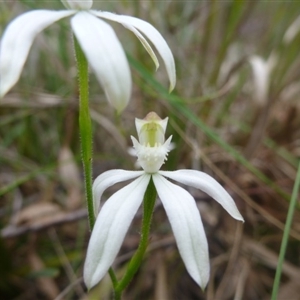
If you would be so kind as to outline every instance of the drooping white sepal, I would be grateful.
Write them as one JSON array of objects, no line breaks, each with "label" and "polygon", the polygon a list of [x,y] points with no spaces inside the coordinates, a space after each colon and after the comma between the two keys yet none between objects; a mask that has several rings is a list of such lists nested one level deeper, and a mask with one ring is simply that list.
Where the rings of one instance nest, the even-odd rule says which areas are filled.
[{"label": "drooping white sepal", "polygon": [[89,242],[84,268],[84,282],[89,289],[96,285],[104,276],[113,262],[119,250],[130,225],[141,203],[150,179],[150,174],[144,174],[111,196],[103,206],[98,216]]},{"label": "drooping white sepal", "polygon": [[110,25],[99,19],[90,13],[83,11],[76,14],[71,20],[71,24],[75,35],[91,67],[94,71],[98,80],[101,84],[110,103],[114,107],[120,112],[126,107],[130,99],[132,83],[131,80],[131,75],[127,59],[123,49],[114,31]]},{"label": "drooping white sepal", "polygon": [[153,175],[153,181],[159,197],[160,198],[165,209],[173,231],[180,254],[190,275],[203,290],[207,284],[209,277],[209,258],[207,241],[200,215],[194,199],[189,193],[182,188],[170,182],[158,173]]}]

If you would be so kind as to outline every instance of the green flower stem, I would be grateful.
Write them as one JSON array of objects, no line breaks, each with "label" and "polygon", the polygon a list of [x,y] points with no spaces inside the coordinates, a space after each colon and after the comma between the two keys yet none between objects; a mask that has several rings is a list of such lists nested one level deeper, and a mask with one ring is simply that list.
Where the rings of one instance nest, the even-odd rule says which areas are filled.
[{"label": "green flower stem", "polygon": [[121,300],[121,295],[123,291],[128,285],[137,271],[140,266],[148,245],[149,235],[152,217],[153,212],[156,198],[156,190],[153,182],[151,178],[144,197],[143,208],[142,234],[139,246],[136,252],[132,258],[128,266],[124,277],[120,280],[115,289],[115,300]]},{"label": "green flower stem", "polygon": [[[81,142],[81,150],[84,172],[85,188],[88,212],[89,225],[91,232],[95,223],[95,217],[93,204],[92,183],[92,125],[90,116],[89,105],[89,96],[88,73],[88,64],[85,56],[75,36],[74,37],[74,44],[75,54],[77,62],[78,71],[79,89],[79,122]],[[117,280],[114,271],[110,268],[109,272],[114,288],[117,286]]]},{"label": "green flower stem", "polygon": [[113,289],[115,290],[117,286],[118,282],[115,274],[112,268],[110,268],[108,272],[109,272],[109,275],[111,279],[113,285]]},{"label": "green flower stem", "polygon": [[82,159],[84,172],[85,190],[87,203],[89,222],[90,229],[92,230],[95,222],[95,218],[93,206],[92,185],[92,127],[89,109],[89,96],[88,73],[88,64],[85,56],[75,36],[74,37],[74,44],[75,54],[77,61],[78,72],[79,88],[79,121],[81,144]]},{"label": "green flower stem", "polygon": [[273,287],[271,300],[276,300],[277,298],[280,282],[282,270],[282,267],[286,251],[288,241],[289,237],[289,234],[292,222],[293,216],[297,201],[300,184],[300,161],[299,163],[298,170],[292,194],[288,212],[282,240],[279,257],[278,263],[276,271]]}]

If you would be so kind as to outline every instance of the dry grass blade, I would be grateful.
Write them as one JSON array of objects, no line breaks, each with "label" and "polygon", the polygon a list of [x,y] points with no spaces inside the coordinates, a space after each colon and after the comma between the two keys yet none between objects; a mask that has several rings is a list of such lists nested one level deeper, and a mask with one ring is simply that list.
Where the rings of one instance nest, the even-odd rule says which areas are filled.
[{"label": "dry grass blade", "polygon": [[155,292],[155,300],[167,300],[169,299],[168,295],[167,278],[167,271],[166,266],[164,261],[164,257],[162,253],[158,252],[157,255],[158,256],[157,263],[156,277]]}]

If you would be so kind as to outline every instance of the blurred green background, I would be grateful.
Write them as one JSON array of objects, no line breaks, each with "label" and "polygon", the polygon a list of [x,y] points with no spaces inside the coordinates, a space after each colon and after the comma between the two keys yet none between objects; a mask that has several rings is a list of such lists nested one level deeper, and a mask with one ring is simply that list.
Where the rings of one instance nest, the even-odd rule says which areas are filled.
[{"label": "blurred green background", "polygon": [[[131,102],[119,117],[110,106],[93,73],[90,74],[90,106],[94,132],[94,177],[106,170],[114,168],[134,169],[135,158],[129,155],[130,135],[135,135],[134,118],[142,118],[151,110],[163,117],[169,117],[167,136],[172,134],[175,147],[163,169],[191,168],[201,170],[215,177],[231,194],[245,219],[244,226],[234,220],[213,200],[201,192],[191,189],[201,213],[210,246],[211,278],[207,288],[203,293],[188,275],[181,260],[164,211],[158,201],[154,216],[149,251],[138,274],[124,295],[124,299],[184,300],[189,299],[269,299],[272,288],[287,211],[295,179],[300,153],[300,84],[300,18],[300,6],[298,1],[125,1],[94,1],[94,8],[138,17],[152,23],[167,40],[175,58],[177,73],[177,85],[172,93],[168,94],[168,79],[162,62],[157,73],[150,57],[133,34],[120,25],[111,23],[121,41],[130,62],[134,85]],[[19,82],[0,102],[0,223],[1,227],[0,248],[0,299],[111,299],[112,288],[109,278],[105,279],[88,295],[82,281],[82,270],[89,234],[82,183],[83,179],[79,147],[78,116],[78,92],[75,61],[69,19],[65,19],[49,27],[38,36],[33,45]],[[300,217],[298,204],[291,232],[278,299],[299,299]],[[11,20],[25,11],[36,9],[65,9],[59,1],[12,1],[0,1],[0,37]],[[138,246],[141,214],[139,213],[133,223],[114,266],[119,277],[133,252]],[[107,191],[106,197],[117,190],[116,186]]]}]

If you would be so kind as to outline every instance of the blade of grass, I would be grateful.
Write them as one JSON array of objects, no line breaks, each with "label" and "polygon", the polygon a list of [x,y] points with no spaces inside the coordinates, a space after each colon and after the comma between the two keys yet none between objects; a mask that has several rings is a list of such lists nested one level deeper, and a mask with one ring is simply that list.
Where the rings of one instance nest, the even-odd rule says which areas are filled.
[{"label": "blade of grass", "polygon": [[294,185],[290,203],[287,216],[286,222],[281,245],[278,263],[275,276],[271,299],[276,300],[277,298],[279,287],[281,277],[282,269],[284,258],[285,255],[288,242],[290,230],[296,205],[299,191],[300,183],[300,161],[299,163],[298,170],[296,178]]}]

